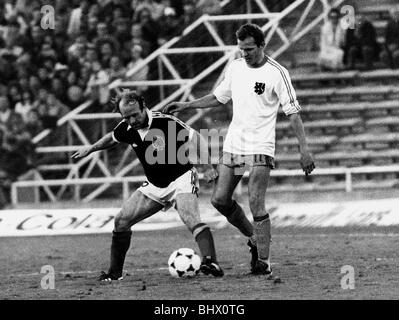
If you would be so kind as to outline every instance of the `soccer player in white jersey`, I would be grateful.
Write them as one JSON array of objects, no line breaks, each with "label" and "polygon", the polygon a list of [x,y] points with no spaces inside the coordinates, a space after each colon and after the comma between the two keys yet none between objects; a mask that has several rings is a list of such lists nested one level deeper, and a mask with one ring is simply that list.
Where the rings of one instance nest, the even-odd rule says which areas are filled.
[{"label": "soccer player in white jersey", "polygon": [[[310,174],[315,167],[313,158],[308,149],[303,124],[299,114],[300,108],[287,70],[273,59],[264,53],[265,46],[264,33],[256,24],[245,24],[240,27],[236,34],[239,49],[242,57],[233,61],[227,68],[224,79],[212,93],[190,102],[172,102],[162,110],[167,113],[173,113],[188,109],[217,107],[225,105],[228,101],[232,100],[233,108],[233,114],[223,146],[223,153],[218,168],[219,175],[216,182],[211,201],[214,207],[233,225],[249,238],[248,243],[252,255],[251,262],[251,273],[271,275],[270,256],[271,227],[269,215],[265,207],[265,196],[270,174],[270,170],[274,168],[275,136],[275,125],[279,106],[289,118],[293,130],[298,139],[301,158],[300,162],[303,170],[306,175]],[[248,184],[249,204],[254,220],[253,224],[247,219],[244,212],[237,202],[232,199],[233,192],[242,177],[244,166],[249,166],[249,180]]]},{"label": "soccer player in white jersey", "polygon": [[[197,197],[198,185],[198,175],[193,165],[189,155],[190,147],[195,148],[194,154],[204,157],[203,151],[207,146],[205,141],[198,132],[173,116],[151,111],[145,105],[144,99],[133,90],[119,93],[114,102],[123,119],[114,129],[92,145],[82,148],[73,154],[72,158],[79,159],[87,156],[93,152],[113,147],[120,143],[126,143],[131,145],[142,165],[146,176],[148,180],[125,201],[120,212],[115,218],[115,225],[112,238],[110,266],[108,272],[102,272],[99,281],[121,280],[125,257],[130,245],[132,232],[131,227],[142,220],[151,216],[161,210],[165,211],[173,206],[177,209],[180,217],[192,233],[199,247],[203,259],[200,269],[206,275],[211,274],[217,278],[225,275],[217,262],[213,237],[210,229],[206,224],[201,222]],[[208,162],[205,166],[204,178],[209,182],[217,178],[217,172]]]}]

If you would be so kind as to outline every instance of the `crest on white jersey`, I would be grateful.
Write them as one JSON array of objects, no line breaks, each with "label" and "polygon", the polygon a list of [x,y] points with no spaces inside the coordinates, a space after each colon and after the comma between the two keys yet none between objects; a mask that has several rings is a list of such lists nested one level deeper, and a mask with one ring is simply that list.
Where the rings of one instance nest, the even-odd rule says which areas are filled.
[{"label": "crest on white jersey", "polygon": [[256,82],[254,88],[254,92],[258,94],[259,95],[263,94],[265,90],[265,83]]}]

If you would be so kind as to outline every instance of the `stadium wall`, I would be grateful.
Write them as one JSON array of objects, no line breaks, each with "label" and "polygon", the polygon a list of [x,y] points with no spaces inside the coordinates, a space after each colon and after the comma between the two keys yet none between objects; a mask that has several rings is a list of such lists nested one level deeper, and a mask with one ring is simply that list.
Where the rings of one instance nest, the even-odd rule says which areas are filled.
[{"label": "stadium wall", "polygon": [[[383,227],[399,225],[399,199],[383,199],[360,201],[278,204],[269,206],[273,227],[344,227],[348,226],[357,227],[363,227],[376,226]],[[7,210],[0,211],[0,237],[17,236],[39,236],[62,235],[91,234],[112,233],[114,216],[119,212],[120,208],[96,208],[94,209],[81,209]],[[132,228],[133,231],[143,231],[167,229],[184,226],[175,210],[170,211],[155,215],[139,223]],[[202,212],[203,221],[210,224],[213,228],[223,228],[228,224],[225,218],[213,209],[207,209]]]}]

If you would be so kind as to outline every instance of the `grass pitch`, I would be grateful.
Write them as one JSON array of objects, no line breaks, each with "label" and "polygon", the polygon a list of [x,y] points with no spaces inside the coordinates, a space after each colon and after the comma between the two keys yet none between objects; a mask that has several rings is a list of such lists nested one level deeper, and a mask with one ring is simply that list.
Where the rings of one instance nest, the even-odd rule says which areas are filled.
[{"label": "grass pitch", "polygon": [[[96,278],[101,270],[106,270],[108,266],[111,235],[33,237],[19,238],[2,238],[0,242],[0,299],[84,299],[187,300],[192,299],[207,300],[220,299],[224,300],[309,299],[397,299],[399,295],[399,228],[394,228],[284,229],[272,229],[273,239],[271,250],[275,280],[266,280],[261,276],[253,276],[249,274],[249,261],[250,257],[246,244],[246,239],[235,229],[229,227],[214,230],[219,262],[226,272],[223,278],[201,275],[191,279],[178,279],[170,277],[167,267],[168,256],[176,249],[182,247],[190,247],[198,251],[196,244],[187,229],[180,228],[158,231],[133,233],[131,246],[126,259],[124,280],[105,284],[97,282]],[[41,280],[45,274],[40,272],[44,265],[51,265],[55,271],[55,289],[45,290],[41,288]],[[354,266],[355,274],[355,289],[342,289],[341,281],[345,274],[341,273],[341,268],[346,265]]]}]

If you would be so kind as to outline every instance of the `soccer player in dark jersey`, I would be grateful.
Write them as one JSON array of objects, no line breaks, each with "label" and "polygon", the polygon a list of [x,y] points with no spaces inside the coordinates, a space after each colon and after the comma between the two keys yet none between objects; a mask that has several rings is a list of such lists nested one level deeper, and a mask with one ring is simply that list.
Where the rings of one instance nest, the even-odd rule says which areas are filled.
[{"label": "soccer player in dark jersey", "polygon": [[[98,280],[103,281],[121,280],[125,257],[131,242],[132,226],[162,210],[166,210],[173,206],[177,209],[180,217],[193,234],[202,256],[201,271],[205,274],[211,274],[217,278],[224,274],[217,261],[213,237],[209,227],[201,222],[197,194],[199,184],[197,172],[189,158],[189,148],[194,147],[197,151],[202,153],[208,150],[206,143],[199,133],[178,119],[173,116],[151,111],[146,107],[143,97],[132,91],[119,91],[113,102],[124,119],[112,131],[90,146],[84,147],[74,153],[71,158],[79,159],[87,156],[93,152],[110,148],[120,143],[127,143],[131,145],[142,165],[148,180],[128,198],[115,218],[115,222],[112,239],[110,268],[107,273],[102,272]],[[208,182],[216,179],[218,174],[209,161],[204,176]]]}]

